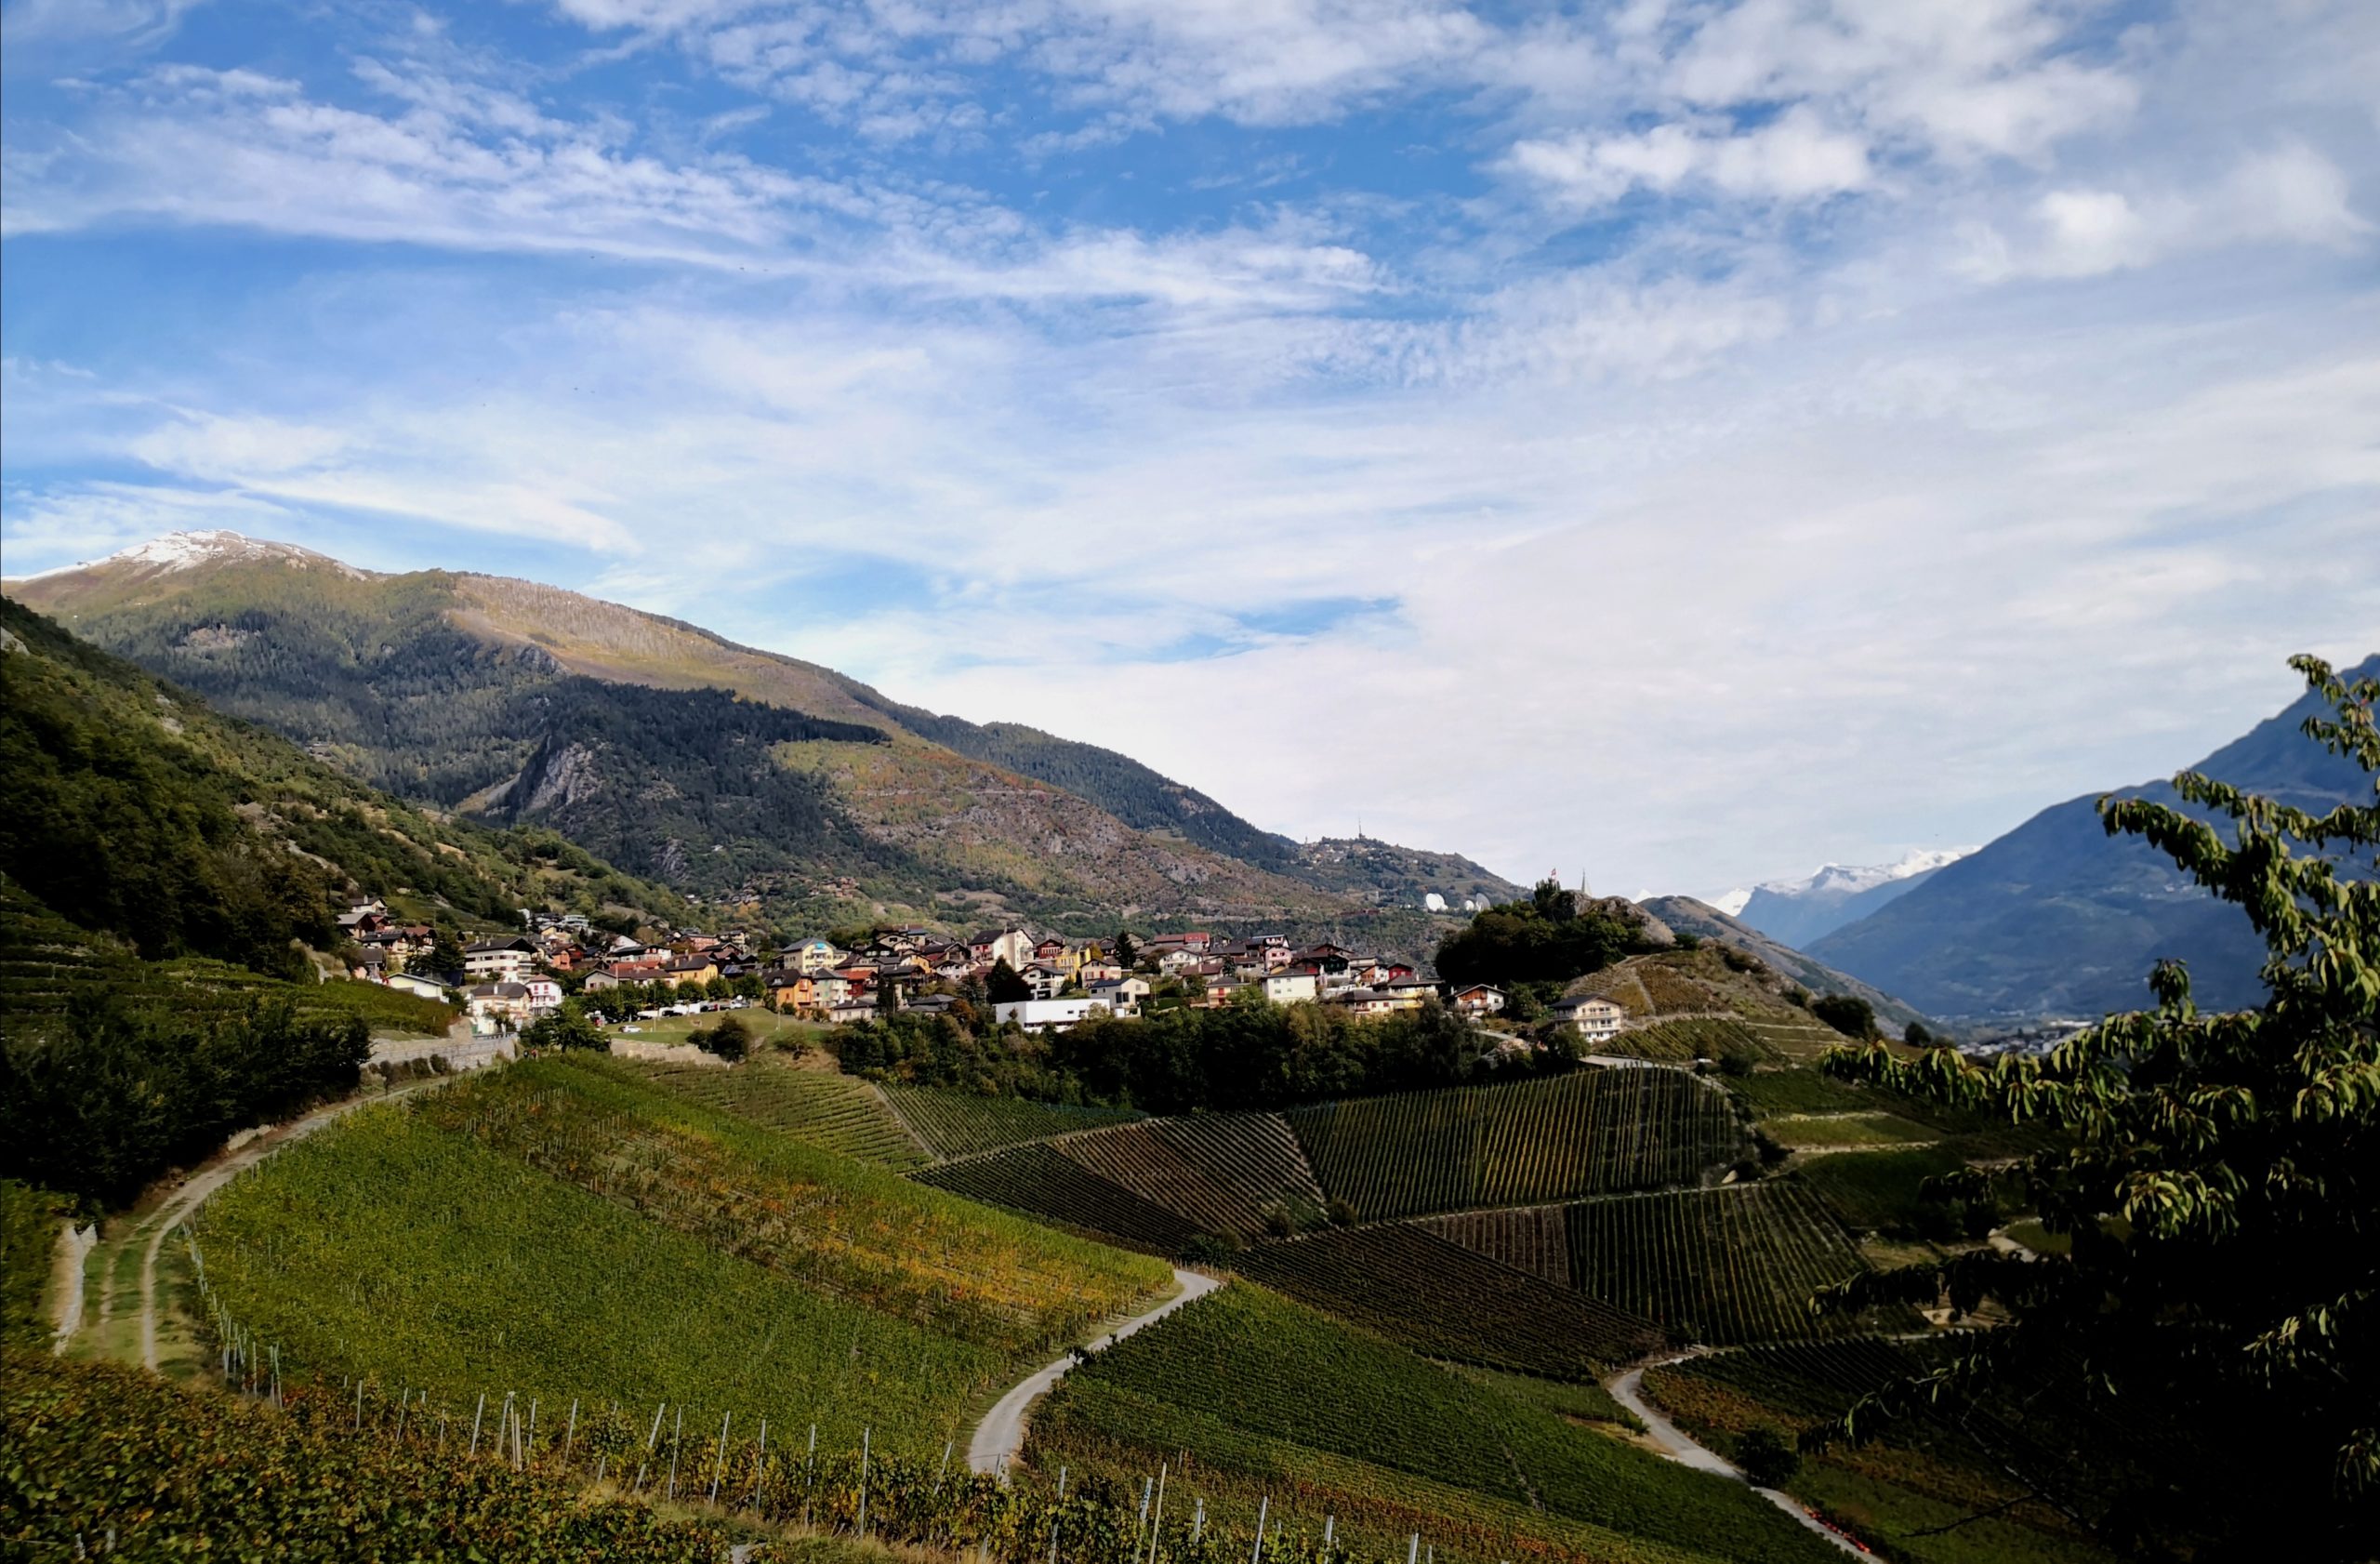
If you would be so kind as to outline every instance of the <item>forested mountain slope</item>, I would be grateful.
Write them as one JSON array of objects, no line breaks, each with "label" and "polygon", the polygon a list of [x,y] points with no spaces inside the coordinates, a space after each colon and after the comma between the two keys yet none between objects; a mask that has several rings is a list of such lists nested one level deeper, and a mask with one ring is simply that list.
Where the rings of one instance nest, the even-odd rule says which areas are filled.
[{"label": "forested mountain slope", "polygon": [[9,808],[0,812],[0,873],[69,922],[121,939],[143,959],[207,956],[281,976],[302,971],[290,941],[326,947],[348,891],[378,894],[421,916],[513,924],[523,906],[639,921],[680,921],[693,910],[673,893],[625,875],[546,831],[503,831],[441,818],[372,789],[256,725],[224,717],[187,693],[82,642],[17,603],[0,603],[0,762],[9,780]]},{"label": "forested mountain slope", "polygon": [[[532,583],[443,572],[376,576],[300,549],[206,533],[177,536],[81,568],[11,584],[8,590],[83,633],[239,714],[270,724],[352,775],[403,795],[512,823],[545,822],[636,869],[712,900],[752,900],[788,917],[906,911],[958,922],[1006,909],[1051,921],[1143,916],[1279,922],[1317,931],[1371,908],[1414,909],[1440,877],[1450,899],[1495,878],[1464,860],[1422,854],[1367,870],[1256,828],[1212,800],[1119,754],[1012,724],[983,726],[903,706],[828,669],[735,645],[692,626]],[[1418,948],[1427,928],[1408,916],[1373,937]]]},{"label": "forested mountain slope", "polygon": [[[2096,794],[2054,805],[1877,911],[1811,944],[1809,956],[1886,989],[1933,1014],[1955,1016],[2090,1015],[2149,1003],[2147,977],[2156,961],[2173,957],[2188,962],[2197,1001],[2206,1008],[2233,1008],[2256,1001],[2263,947],[2237,908],[2215,902],[2145,841],[2106,836],[2096,812]],[[2309,695],[2190,768],[2296,807],[2322,813],[2353,797],[2369,803],[2368,784],[2352,763],[2325,752],[2299,729],[2322,706]],[[2117,789],[2118,794],[2181,806],[2170,782]],[[2380,676],[2380,656],[2373,656],[2345,677]]]}]

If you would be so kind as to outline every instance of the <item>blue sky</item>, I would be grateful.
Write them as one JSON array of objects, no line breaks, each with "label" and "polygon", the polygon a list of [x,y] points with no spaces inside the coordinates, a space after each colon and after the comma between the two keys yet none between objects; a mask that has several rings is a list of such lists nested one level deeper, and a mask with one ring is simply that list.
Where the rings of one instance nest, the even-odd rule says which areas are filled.
[{"label": "blue sky", "polygon": [[2380,14],[2360,3],[2100,5],[2082,0],[1659,0],[1578,8],[1406,0],[539,1],[460,7],[36,0],[6,5],[0,119],[0,548],[11,576],[73,563],[174,529],[220,526],[308,544],[376,569],[453,567],[526,575],[676,615],[868,678],[903,699],[1115,745],[1293,834],[1370,832],[1621,891],[1696,891],[1990,837],[2057,798],[2177,768],[2290,698],[2289,651],[2354,657],[2380,646]]}]

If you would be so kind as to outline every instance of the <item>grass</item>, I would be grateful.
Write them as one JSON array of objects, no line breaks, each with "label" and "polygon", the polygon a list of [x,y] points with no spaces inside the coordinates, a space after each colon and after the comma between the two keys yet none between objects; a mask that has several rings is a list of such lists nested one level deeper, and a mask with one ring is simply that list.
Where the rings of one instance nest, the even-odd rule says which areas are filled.
[{"label": "grass", "polygon": [[1573,1423],[1540,1393],[1522,1393],[1501,1376],[1456,1372],[1266,1292],[1242,1283],[1191,1306],[1094,1358],[1064,1383],[1036,1421],[1027,1456],[1045,1472],[1061,1458],[1103,1460],[1129,1473],[1168,1458],[1188,1470],[1183,1499],[1213,1487],[1222,1504],[1247,1504],[1257,1488],[1308,1509],[1331,1506],[1350,1544],[1388,1554],[1410,1529],[1462,1556],[1489,1558],[1566,1549],[1602,1558],[1705,1557],[1743,1561],[1830,1558],[1831,1550],[1737,1484],[1691,1471]]},{"label": "grass", "polygon": [[632,1021],[622,1027],[606,1027],[607,1035],[637,1041],[681,1044],[697,1029],[709,1030],[731,1015],[751,1032],[756,1047],[800,1052],[813,1045],[830,1027],[755,1007],[743,1010]]}]

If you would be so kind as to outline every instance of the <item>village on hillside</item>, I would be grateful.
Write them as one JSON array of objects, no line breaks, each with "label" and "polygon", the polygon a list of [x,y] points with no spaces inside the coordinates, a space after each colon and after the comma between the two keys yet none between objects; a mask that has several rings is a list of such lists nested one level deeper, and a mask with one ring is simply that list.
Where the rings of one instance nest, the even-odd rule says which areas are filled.
[{"label": "village on hillside", "polygon": [[[1032,1030],[1063,1030],[1097,1014],[1131,1018],[1153,1009],[1221,1007],[1239,1001],[1339,1005],[1356,1017],[1382,1017],[1441,1003],[1463,1015],[1483,1020],[1505,1010],[1508,996],[1488,984],[1445,985],[1398,958],[1361,954],[1328,941],[1302,948],[1279,934],[1224,938],[1198,931],[1087,940],[1039,934],[1018,925],[985,928],[960,941],[915,926],[879,926],[848,947],[813,936],[772,950],[744,931],[679,931],[653,943],[596,929],[586,916],[522,912],[522,932],[457,946],[426,924],[399,922],[379,897],[357,896],[338,921],[352,948],[351,976],[432,998],[459,997],[478,1035],[516,1032],[560,1010],[567,995],[582,995],[588,1009],[615,1021],[695,1008],[762,1005],[781,1014],[836,1025],[897,1013],[948,1014],[957,1006]],[[1626,1016],[1610,1000],[1582,995],[1556,1002],[1552,1016],[1591,1042],[1618,1034]]]}]

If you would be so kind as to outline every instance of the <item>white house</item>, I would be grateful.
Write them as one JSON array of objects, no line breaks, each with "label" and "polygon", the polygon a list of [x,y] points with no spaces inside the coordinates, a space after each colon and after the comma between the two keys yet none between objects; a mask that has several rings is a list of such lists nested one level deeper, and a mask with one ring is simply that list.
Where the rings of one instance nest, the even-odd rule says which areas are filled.
[{"label": "white house", "polygon": [[1002,1025],[1013,1020],[1029,1030],[1065,1030],[1095,1014],[1108,1014],[1111,1008],[1106,1001],[1086,996],[1060,999],[1005,1001],[995,1006],[996,1020]]},{"label": "white house", "polygon": [[1606,1040],[1617,1036],[1623,1027],[1625,1014],[1621,1007],[1608,1000],[1594,996],[1578,996],[1558,1001],[1550,1008],[1554,1020],[1571,1026],[1582,1039],[1592,1041]]},{"label": "white house", "polygon": [[1088,997],[1096,1001],[1104,1002],[1113,1014],[1123,1016],[1137,1015],[1142,1002],[1151,994],[1151,986],[1143,978],[1133,976],[1109,980],[1094,981],[1088,986]]},{"label": "white house", "polygon": [[526,986],[513,981],[478,985],[467,992],[467,1003],[474,1034],[488,1035],[501,1030],[519,1030],[535,1019],[535,1011]]},{"label": "white house", "polygon": [[476,983],[517,981],[529,975],[536,969],[536,954],[535,946],[524,936],[512,936],[508,938],[476,943],[465,948],[465,974]]},{"label": "white house", "polygon": [[401,972],[389,974],[383,981],[384,986],[422,998],[439,1000],[444,997],[444,987],[432,978],[416,974]]},{"label": "white house", "polygon": [[1285,1003],[1319,999],[1320,980],[1316,974],[1274,972],[1263,978],[1263,991],[1266,999],[1273,1003]]}]

